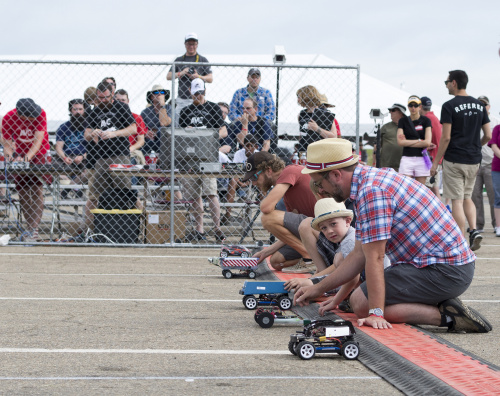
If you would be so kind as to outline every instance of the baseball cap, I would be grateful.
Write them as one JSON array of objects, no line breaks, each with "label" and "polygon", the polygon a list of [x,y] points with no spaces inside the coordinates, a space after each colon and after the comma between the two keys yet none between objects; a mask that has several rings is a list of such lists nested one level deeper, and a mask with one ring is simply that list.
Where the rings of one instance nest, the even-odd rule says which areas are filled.
[{"label": "baseball cap", "polygon": [[414,95],[413,95],[408,98],[408,104],[413,102],[418,104],[420,105],[422,103],[420,98],[418,96]]},{"label": "baseball cap", "polygon": [[272,161],[276,158],[273,155],[265,151],[261,151],[263,152],[258,152],[253,154],[247,159],[246,164],[246,172],[244,176],[240,181],[244,182],[250,179],[253,175],[257,173],[257,167],[263,162],[268,161]]},{"label": "baseball cap", "polygon": [[431,108],[432,104],[432,103],[431,99],[425,96],[421,98],[422,105],[424,109],[429,110]]},{"label": "baseball cap", "polygon": [[195,78],[191,83],[191,94],[194,95],[199,92],[202,92],[204,95],[205,89],[204,81],[203,80],[199,78]]},{"label": "baseball cap", "polygon": [[392,110],[396,109],[400,110],[403,114],[406,112],[406,107],[400,104],[396,103],[394,103],[393,106],[388,108],[388,110]]},{"label": "baseball cap", "polygon": [[187,33],[185,37],[185,42],[191,40],[193,40],[198,41],[198,37],[196,33],[192,32],[188,33]]},{"label": "baseball cap", "polygon": [[20,116],[31,117],[36,118],[40,116],[41,114],[41,107],[35,103],[33,99],[29,98],[21,98],[23,99],[19,99],[16,105],[17,114]]},{"label": "baseball cap", "polygon": [[482,95],[478,97],[478,100],[486,104],[487,105],[491,104],[490,103],[488,97],[487,97],[483,95]]},{"label": "baseball cap", "polygon": [[248,76],[255,75],[255,74],[261,76],[261,72],[260,71],[258,68],[251,68],[248,73]]}]

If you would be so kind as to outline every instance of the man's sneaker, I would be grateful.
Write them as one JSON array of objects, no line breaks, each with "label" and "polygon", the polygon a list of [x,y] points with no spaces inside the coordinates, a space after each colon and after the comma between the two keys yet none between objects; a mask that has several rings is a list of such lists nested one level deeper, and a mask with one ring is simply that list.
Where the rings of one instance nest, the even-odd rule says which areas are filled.
[{"label": "man's sneaker", "polygon": [[20,237],[20,241],[25,242],[37,242],[38,236],[38,231],[35,238],[34,232],[26,231],[22,233]]},{"label": "man's sneaker", "polygon": [[223,232],[219,229],[215,229],[214,232],[215,240],[218,242],[223,242],[226,238],[226,237]]},{"label": "man's sneaker", "polygon": [[496,227],[495,229],[495,233],[497,237],[500,237],[500,227]]},{"label": "man's sneaker", "polygon": [[284,273],[307,274],[308,273],[312,274],[316,272],[316,267],[312,261],[304,261],[302,258],[299,262],[292,266],[283,268],[282,271]]},{"label": "man's sneaker", "polygon": [[467,306],[458,298],[453,298],[442,302],[439,306],[439,310],[442,314],[451,318],[453,322],[449,322],[448,328],[448,332],[484,333],[488,332],[492,330],[492,326],[483,316],[473,309]]},{"label": "man's sneaker", "polygon": [[471,250],[474,251],[478,250],[481,246],[481,244],[483,237],[477,230],[472,230],[470,233],[470,240],[469,242]]},{"label": "man's sneaker", "polygon": [[192,231],[188,233],[185,237],[185,241],[189,243],[189,242],[196,241],[206,240],[206,238],[205,234],[200,232],[196,230],[192,230]]}]

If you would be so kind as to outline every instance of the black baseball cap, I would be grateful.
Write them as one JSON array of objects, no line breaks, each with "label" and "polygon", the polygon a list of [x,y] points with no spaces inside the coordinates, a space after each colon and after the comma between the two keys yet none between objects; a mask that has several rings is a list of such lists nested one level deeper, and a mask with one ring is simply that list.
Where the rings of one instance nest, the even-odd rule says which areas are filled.
[{"label": "black baseball cap", "polygon": [[276,158],[273,155],[265,151],[261,151],[263,152],[258,152],[253,154],[247,159],[246,166],[246,172],[244,176],[240,181],[244,182],[250,179],[253,175],[257,173],[257,167],[263,162],[268,161],[272,161]]},{"label": "black baseball cap", "polygon": [[259,69],[257,68],[251,68],[248,73],[248,76],[257,75],[261,76],[261,73]]},{"label": "black baseball cap", "polygon": [[41,107],[35,103],[33,99],[29,98],[21,98],[23,99],[19,99],[16,105],[16,108],[18,116],[31,117],[36,118],[40,116],[41,114]]},{"label": "black baseball cap", "polygon": [[423,97],[421,97],[421,99],[422,105],[425,110],[430,110],[431,106],[432,106],[432,102],[430,98],[425,96]]}]

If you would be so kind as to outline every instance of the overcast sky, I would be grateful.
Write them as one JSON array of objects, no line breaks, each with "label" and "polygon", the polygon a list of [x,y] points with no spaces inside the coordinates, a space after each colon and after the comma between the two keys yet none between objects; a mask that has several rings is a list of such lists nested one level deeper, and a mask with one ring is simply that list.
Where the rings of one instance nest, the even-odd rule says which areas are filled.
[{"label": "overcast sky", "polygon": [[360,65],[363,72],[390,84],[420,96],[427,95],[438,105],[450,99],[443,82],[449,70],[462,69],[468,73],[470,82],[467,91],[472,96],[487,95],[492,103],[492,111],[498,118],[500,109],[499,0],[475,2],[458,0],[452,1],[321,1],[275,0],[233,1],[222,0],[202,1],[198,0],[168,1],[95,0],[75,1],[14,1],[0,0],[2,16],[0,34],[3,39],[1,47],[3,55],[56,54],[129,54],[132,61],[134,54],[183,54],[183,39],[186,32],[195,31],[200,38],[198,51],[202,54],[272,54],[275,44],[283,45],[289,54],[321,53],[345,65]]}]

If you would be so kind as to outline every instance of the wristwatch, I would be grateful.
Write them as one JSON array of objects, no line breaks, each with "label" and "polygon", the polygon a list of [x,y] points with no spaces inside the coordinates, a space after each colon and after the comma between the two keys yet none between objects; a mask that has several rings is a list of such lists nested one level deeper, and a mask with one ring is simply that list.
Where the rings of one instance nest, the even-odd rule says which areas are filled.
[{"label": "wristwatch", "polygon": [[380,308],[369,309],[369,315],[372,315],[384,318],[384,313],[382,309]]}]

